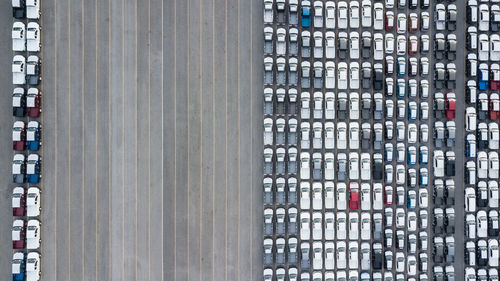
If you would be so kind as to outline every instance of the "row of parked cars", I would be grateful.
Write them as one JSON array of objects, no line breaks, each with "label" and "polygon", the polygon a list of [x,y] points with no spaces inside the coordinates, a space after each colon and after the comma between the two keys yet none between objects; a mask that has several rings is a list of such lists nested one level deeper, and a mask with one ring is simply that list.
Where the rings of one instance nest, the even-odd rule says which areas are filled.
[{"label": "row of parked cars", "polygon": [[498,237],[500,233],[498,211],[499,201],[498,180],[500,163],[498,159],[499,139],[498,125],[500,105],[498,91],[500,87],[500,37],[498,33],[500,25],[500,9],[498,1],[484,2],[485,1],[468,0],[466,8],[466,20],[467,24],[466,37],[466,83],[465,87],[466,95],[465,123],[466,127],[465,144],[465,187],[464,191],[465,211],[465,243],[464,248],[465,276],[466,280],[494,280],[498,279],[499,254]]},{"label": "row of parked cars", "polygon": [[25,280],[34,281],[41,280],[41,261],[40,248],[42,228],[40,219],[41,205],[41,189],[39,185],[41,177],[41,158],[40,154],[42,126],[39,119],[41,108],[41,93],[38,87],[41,80],[41,61],[39,54],[41,49],[40,12],[40,0],[12,0],[13,17],[15,18],[12,28],[11,36],[14,55],[12,62],[12,80],[14,87],[12,94],[12,110],[14,118],[12,129],[12,147],[14,151],[12,166],[12,180],[14,184],[12,191],[12,213],[14,218],[12,225],[12,243],[14,251],[12,258],[12,280],[21,281]]}]

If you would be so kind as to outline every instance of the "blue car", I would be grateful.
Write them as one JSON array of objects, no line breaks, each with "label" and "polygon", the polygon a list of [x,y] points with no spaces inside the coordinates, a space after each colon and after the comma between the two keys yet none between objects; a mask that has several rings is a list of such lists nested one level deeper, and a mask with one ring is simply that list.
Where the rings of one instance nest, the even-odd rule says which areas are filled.
[{"label": "blue car", "polygon": [[483,63],[481,65],[480,63],[478,74],[478,86],[480,90],[488,90],[489,84],[489,75],[488,68],[487,64]]},{"label": "blue car", "polygon": [[25,279],[25,256],[23,252],[17,252],[13,254],[12,265],[12,280],[15,281],[24,281]]},{"label": "blue car", "polygon": [[311,24],[311,11],[310,2],[308,1],[303,1],[301,11],[302,9],[302,16],[301,21],[302,27],[304,27],[309,28]]},{"label": "blue car", "polygon": [[417,161],[416,148],[415,146],[409,146],[407,152],[407,159],[408,165],[415,165]]},{"label": "blue car", "polygon": [[41,176],[40,174],[41,170],[41,157],[37,154],[31,154],[28,156],[27,165],[27,182],[31,184],[35,184],[39,183]]},{"label": "blue car", "polygon": [[405,98],[406,92],[406,81],[403,79],[398,79],[397,82],[397,88],[396,86],[397,93],[397,97],[401,99]]},{"label": "blue car", "polygon": [[421,165],[426,165],[428,164],[429,156],[428,147],[426,146],[421,146],[419,149],[419,161]]},{"label": "blue car", "polygon": [[415,209],[416,207],[417,195],[415,190],[409,190],[407,196],[407,205],[408,209]]},{"label": "blue car", "polygon": [[28,150],[33,151],[38,151],[41,144],[41,127],[39,122],[35,121],[30,121],[28,124],[26,140],[27,140],[27,146]]},{"label": "blue car", "polygon": [[404,77],[406,74],[406,59],[402,57],[398,57],[397,60],[397,73],[399,77]]}]

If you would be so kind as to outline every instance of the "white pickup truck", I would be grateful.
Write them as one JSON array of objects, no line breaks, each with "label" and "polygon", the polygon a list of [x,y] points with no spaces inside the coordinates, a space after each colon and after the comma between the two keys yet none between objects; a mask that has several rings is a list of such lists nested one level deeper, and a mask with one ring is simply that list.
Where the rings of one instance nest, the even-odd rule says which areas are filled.
[{"label": "white pickup truck", "polygon": [[25,51],[26,49],[25,24],[21,22],[14,22],[11,35],[12,37],[12,41],[13,51]]},{"label": "white pickup truck", "polygon": [[28,19],[39,19],[40,15],[40,1],[38,0],[26,0],[26,15]]},{"label": "white pickup truck", "polygon": [[20,55],[15,55],[17,56],[14,56],[12,65],[13,83],[15,85],[24,85],[26,82],[26,64],[25,66],[26,61],[24,56]]},{"label": "white pickup truck", "polygon": [[27,28],[27,36],[26,34],[27,40],[27,50],[30,52],[39,52],[41,43],[40,42],[40,31],[39,24],[34,22],[29,22]]}]

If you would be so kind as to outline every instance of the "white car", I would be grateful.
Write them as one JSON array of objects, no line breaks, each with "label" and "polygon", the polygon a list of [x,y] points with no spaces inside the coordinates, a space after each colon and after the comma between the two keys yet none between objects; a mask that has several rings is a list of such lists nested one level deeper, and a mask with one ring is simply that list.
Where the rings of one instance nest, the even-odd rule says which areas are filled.
[{"label": "white car", "polygon": [[348,6],[346,2],[345,1],[341,1],[337,3],[338,13],[338,18],[337,16],[338,22],[338,28],[341,29],[347,29],[348,25]]},{"label": "white car", "polygon": [[416,212],[412,211],[410,212],[408,212],[408,219],[407,217],[408,223],[407,221],[408,227],[408,231],[416,231],[417,229],[417,217]]},{"label": "white car", "polygon": [[373,23],[374,30],[383,30],[384,26],[384,5],[381,3],[375,3],[374,6],[374,25]]},{"label": "white car", "polygon": [[32,250],[34,250],[39,249],[40,245],[40,233],[41,235],[40,222],[36,219],[32,219],[28,221],[26,233],[27,249]]},{"label": "white car", "polygon": [[475,131],[477,126],[477,120],[476,109],[473,107],[467,107],[466,110],[466,131]]},{"label": "white car", "polygon": [[307,152],[301,152],[300,157],[301,165],[301,169],[300,171],[301,175],[301,179],[306,180],[308,180],[310,177],[310,154]]},{"label": "white car", "polygon": [[345,240],[347,236],[347,221],[346,223],[347,218],[346,213],[342,212],[338,212],[340,213],[337,213],[337,231],[336,229],[337,235],[337,239],[340,240]]},{"label": "white car", "polygon": [[310,202],[311,200],[310,195],[311,189],[310,191],[310,186],[309,182],[303,181],[301,182],[300,183],[300,205],[301,209],[306,210],[308,210],[310,207]]},{"label": "white car", "polygon": [[41,43],[40,34],[40,28],[37,22],[29,22],[27,26],[27,31],[26,35],[27,41],[27,50],[31,52],[39,52],[40,50]]},{"label": "white car", "polygon": [[334,168],[335,164],[334,155],[333,153],[325,153],[325,179],[328,180],[334,180],[334,173],[335,175]]},{"label": "white car", "polygon": [[500,59],[500,35],[496,34],[492,34],[491,36],[490,34],[490,59],[493,61],[499,61]]},{"label": "white car", "polygon": [[346,210],[347,206],[346,183],[337,183],[337,209],[340,210]]},{"label": "white car", "polygon": [[334,149],[335,147],[335,138],[334,123],[332,122],[326,122],[325,125],[325,132],[324,136],[325,140],[324,141],[326,150],[327,149]]},{"label": "white car", "polygon": [[347,147],[347,124],[344,122],[339,122],[337,125],[337,148],[340,149],[346,149]]},{"label": "white car", "polygon": [[396,272],[403,273],[405,269],[405,255],[401,252],[397,252],[396,255],[395,264],[396,262]]},{"label": "white car", "polygon": [[389,33],[385,34],[385,53],[388,54],[392,54],[394,51],[394,44],[395,46],[394,40],[395,42],[394,35],[392,34]]},{"label": "white car", "polygon": [[400,34],[405,34],[407,30],[407,19],[406,14],[399,13],[397,17],[397,33]]},{"label": "white car", "polygon": [[38,0],[26,0],[26,17],[29,19],[39,19],[40,17],[40,1]]},{"label": "white car", "polygon": [[478,57],[480,61],[488,61],[489,59],[489,53],[490,55],[489,47],[490,45],[488,35],[484,34],[480,34],[479,36]]},{"label": "white car", "polygon": [[349,213],[349,239],[352,240],[357,240],[359,236],[359,214],[357,213]]},{"label": "white car", "polygon": [[477,212],[476,219],[476,223],[477,237],[482,238],[486,238],[488,235],[487,231],[488,229],[488,223],[486,211],[482,210],[481,210]]},{"label": "white car", "polygon": [[362,4],[361,19],[361,23],[362,27],[371,27],[372,25],[372,5],[370,0],[363,0],[361,6]]},{"label": "white car", "polygon": [[339,62],[338,67],[338,89],[341,90],[346,90],[348,87],[348,68],[347,63],[343,62]]},{"label": "white car", "polygon": [[21,22],[14,22],[13,25],[11,34],[13,51],[25,51],[26,49],[25,24]]},{"label": "white car", "polygon": [[40,257],[39,253],[35,252],[29,252],[27,256],[26,263],[26,280],[29,281],[36,281],[40,280],[41,269],[40,262]]},{"label": "white car", "polygon": [[325,267],[326,270],[334,270],[335,268],[335,246],[334,242],[326,242],[325,245],[324,253]]},{"label": "white car", "polygon": [[474,189],[470,187],[465,189],[465,194],[464,198],[465,204],[465,208],[466,212],[475,212],[476,210],[476,194]]},{"label": "white car", "polygon": [[310,238],[310,233],[311,231],[310,226],[311,222],[310,220],[310,216],[309,212],[301,212],[300,217],[300,239],[303,240],[309,240]]},{"label": "white car", "polygon": [[[407,42],[406,37],[402,35],[398,35],[397,38],[397,55],[398,55],[402,56],[406,54],[407,46],[406,48]],[[405,62],[407,61],[403,58],[403,60],[400,60]],[[399,62],[399,57],[398,59],[398,64]]]},{"label": "white car", "polygon": [[350,180],[357,180],[359,177],[359,154],[356,152],[350,152],[349,155],[349,176]]},{"label": "white car", "polygon": [[488,265],[491,267],[497,267],[499,264],[499,244],[497,239],[489,239],[488,242],[488,251],[489,255],[488,260]]},{"label": "white car", "polygon": [[17,55],[13,57],[12,67],[13,81],[14,86],[15,85],[24,85],[26,82],[26,60],[24,56],[20,55]]},{"label": "white car", "polygon": [[373,209],[376,210],[382,210],[383,206],[383,187],[381,183],[375,183],[373,186]]},{"label": "white car", "polygon": [[361,210],[370,210],[371,208],[371,188],[369,183],[361,183]]},{"label": "white car", "polygon": [[499,160],[498,153],[495,151],[491,151],[489,152],[488,153],[488,174],[490,179],[498,179],[499,175]]},{"label": "white car", "polygon": [[419,191],[419,207],[422,208],[427,208],[428,206],[429,197],[428,192],[425,188],[420,188]]},{"label": "white car", "polygon": [[361,180],[370,180],[371,178],[371,157],[369,153],[362,153],[361,156]]},{"label": "white car", "polygon": [[489,8],[488,4],[483,4],[479,5],[479,23],[478,30],[481,31],[489,31],[489,25],[490,27],[489,21],[490,19]]},{"label": "white car", "polygon": [[[314,182],[313,184],[312,195],[313,193],[312,199],[313,209],[316,210],[322,210],[323,205],[322,194],[323,189],[322,184],[321,182]],[[301,198],[301,202],[302,204],[303,199],[302,195]],[[310,203],[306,203],[306,205],[308,204]],[[302,208],[302,205],[301,204],[301,208]],[[305,208],[303,208],[303,209],[307,209]],[[302,181],[301,184],[303,183]]]},{"label": "white car", "polygon": [[40,201],[41,197],[40,190],[38,187],[30,187],[28,190],[27,194],[26,205],[27,216],[30,217],[38,217],[40,214],[41,207],[40,206]]},{"label": "white car", "polygon": [[409,124],[408,127],[408,135],[407,139],[408,143],[413,144],[411,143],[416,143],[418,138],[418,132],[417,125],[415,124]]},{"label": "white car", "polygon": [[[336,46],[335,33],[331,31],[327,31],[325,35],[325,55],[327,59],[334,59],[336,56]],[[327,61],[326,63],[326,67],[328,70],[328,65],[330,62],[331,61]]]},{"label": "white car", "polygon": [[499,202],[500,196],[498,182],[492,180],[488,182],[488,188],[489,192],[488,193],[488,204],[490,208],[498,208],[499,206]]},{"label": "white car", "polygon": [[361,239],[364,240],[370,240],[371,238],[371,217],[369,213],[363,212],[361,215]]},{"label": "white car", "polygon": [[360,77],[359,66],[358,62],[351,62],[350,65],[350,89],[359,89],[360,83]]},{"label": "white car", "polygon": [[405,226],[406,215],[404,209],[402,208],[397,208],[396,211],[396,227],[399,228],[404,228]]},{"label": "white car", "polygon": [[[336,243],[337,247],[337,268],[340,269],[345,269],[347,265],[347,259],[346,250],[347,252],[346,246],[346,242],[344,241],[339,241]],[[337,277],[339,277],[339,275],[337,272]]]},{"label": "white car", "polygon": [[335,100],[335,94],[332,92],[326,92],[325,95],[325,119],[327,120],[331,120],[335,119],[335,113],[336,109]]},{"label": "white car", "polygon": [[[336,77],[335,76],[335,63],[331,61],[327,61],[326,64],[325,83],[325,88],[328,89],[335,89],[336,84],[335,81]],[[340,86],[340,72],[339,73],[339,88]],[[347,81],[344,82],[347,83]],[[339,70],[340,71],[340,67]]]},{"label": "white car", "polygon": [[486,179],[488,176],[488,158],[487,153],[483,151],[479,151],[477,155],[477,177],[481,179]]},{"label": "white car", "polygon": [[327,1],[325,4],[325,25],[327,29],[335,29],[336,25],[336,6],[334,1]]},{"label": "white car", "polygon": [[444,155],[443,151],[439,150],[435,150],[437,151],[434,151],[433,161],[434,175],[436,177],[444,177]]},{"label": "white car", "polygon": [[359,123],[355,122],[351,122],[350,124],[349,122],[349,148],[352,149],[359,149],[359,138],[360,140],[359,133]]},{"label": "white car", "polygon": [[328,240],[334,240],[335,236],[335,217],[333,212],[326,212],[325,215],[325,239]]},{"label": "white car", "polygon": [[315,28],[322,28],[323,26],[323,2],[321,1],[314,1],[314,12],[313,23]]},{"label": "white car", "polygon": [[[357,32],[351,32],[350,35],[350,58],[353,59],[359,59],[359,55],[360,51],[359,48],[360,44],[359,37],[359,33]],[[351,85],[351,89],[356,89],[358,88],[353,88],[352,83]],[[353,61],[352,63],[351,61],[351,67],[352,65]]]},{"label": "white car", "polygon": [[436,29],[437,30],[445,30],[446,28],[446,10],[444,5],[442,4],[437,4],[436,7],[434,14],[434,18]]},{"label": "white car", "polygon": [[352,0],[349,2],[350,10],[350,27],[351,29],[355,28],[359,28],[360,22],[359,16],[360,16],[359,6],[359,2],[357,1],[352,1]]},{"label": "white car", "polygon": [[351,241],[350,243],[349,241],[349,268],[352,269],[357,269],[359,265],[358,243],[358,242]]},{"label": "white car", "polygon": [[373,50],[374,59],[377,60],[383,60],[384,56],[384,39],[382,34],[380,33],[375,33],[374,36],[374,42],[373,46],[374,52]]},{"label": "white car", "polygon": [[408,255],[407,268],[407,272],[409,276],[415,276],[417,271],[417,264],[416,257],[412,255],[410,255],[409,257]]}]

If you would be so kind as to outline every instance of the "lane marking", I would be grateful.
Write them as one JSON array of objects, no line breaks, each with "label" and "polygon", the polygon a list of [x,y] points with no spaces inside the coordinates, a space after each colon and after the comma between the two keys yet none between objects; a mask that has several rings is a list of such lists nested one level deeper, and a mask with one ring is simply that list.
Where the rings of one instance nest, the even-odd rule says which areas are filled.
[{"label": "lane marking", "polygon": [[237,39],[237,88],[238,116],[237,120],[238,124],[238,155],[237,159],[238,163],[237,162],[238,170],[238,207],[237,238],[237,279],[239,280],[241,279],[240,274],[240,224],[241,226],[240,219],[240,206],[241,200],[240,196],[241,184],[241,161],[240,163],[241,157],[241,136],[240,131],[241,133],[240,116],[241,115],[240,108],[240,75],[240,0],[238,0],[238,10],[237,15],[238,13],[237,28],[238,32]]},{"label": "lane marking", "polygon": [[[148,281],[152,280],[151,279],[151,0],[148,0],[148,64],[148,121],[148,211],[147,222],[148,226],[147,241],[148,263]],[[162,133],[163,131],[163,125],[162,127]],[[161,209],[163,213],[163,208],[161,208]],[[163,136],[162,141],[163,143]],[[162,78],[163,81],[163,75]],[[163,201],[163,195],[162,198]],[[163,245],[162,248],[163,251]]]},{"label": "lane marking", "polygon": [[[161,157],[161,187],[160,191],[161,195],[161,232],[164,233],[164,197],[164,161],[164,114],[164,78],[164,46],[163,42],[164,34],[164,1],[160,1],[161,3],[161,39],[162,37],[161,44],[161,89],[160,93],[161,105],[161,123],[162,127],[161,134]],[[163,255],[164,247],[164,235],[160,235],[161,237],[162,250],[161,259],[161,269],[162,273],[161,278],[163,279],[165,275],[164,262],[164,253]],[[151,22],[151,17],[149,17],[149,25]],[[151,11],[151,7],[149,7],[149,11]],[[149,64],[150,62],[150,56],[149,58]],[[175,35],[174,38],[175,41]]]},{"label": "lane marking", "polygon": [[108,273],[108,281],[111,281],[112,274],[111,251],[112,242],[111,238],[112,234],[111,217],[111,194],[110,190],[111,186],[111,176],[112,178],[111,169],[111,141],[112,137],[111,122],[111,74],[110,76],[111,68],[111,0],[108,0],[108,63],[108,186],[107,190],[108,196],[108,266],[109,264]]},{"label": "lane marking", "polygon": [[190,156],[191,158],[190,148],[190,95],[190,49],[190,0],[187,0],[187,14],[186,18],[187,24],[187,66],[186,64],[187,74],[186,80],[187,88],[187,221],[186,225],[187,231],[186,235],[187,241],[187,280],[190,280],[190,261],[189,263],[190,255],[190,223],[189,225],[190,217],[190,162]]},{"label": "lane marking", "polygon": [[252,24],[253,1],[250,5],[250,98],[251,96],[250,103],[250,153],[251,157],[250,158],[250,191],[251,189],[250,196],[250,227],[251,231],[250,238],[250,280],[253,280],[253,247],[252,243],[253,223],[253,166],[253,136],[252,132],[253,128],[253,22]]},{"label": "lane marking", "polygon": [[98,225],[99,212],[98,203],[98,159],[98,119],[99,121],[98,114],[98,77],[98,40],[98,17],[97,0],[95,0],[94,8],[95,14],[95,103],[96,107],[95,114],[95,173],[95,210],[95,271],[95,280],[97,281],[98,279]]},{"label": "lane marking", "polygon": [[212,0],[212,168],[213,166],[212,175],[212,281],[216,280],[215,279],[215,218],[215,178],[216,170],[215,159],[216,155],[215,126],[215,19],[215,0]]},{"label": "lane marking", "polygon": [[85,73],[85,26],[84,20],[85,16],[84,7],[85,0],[81,0],[81,8],[82,12],[81,19],[81,45],[82,49],[81,52],[82,56],[81,69],[81,100],[82,98],[81,105],[82,115],[81,119],[82,147],[82,186],[81,190],[82,202],[82,210],[81,214],[82,224],[82,234],[81,243],[82,251],[81,255],[82,263],[82,280],[85,280],[85,216],[85,136]]},{"label": "lane marking", "polygon": [[121,40],[122,45],[121,48],[122,59],[121,64],[121,90],[122,98],[121,103],[122,111],[121,113],[122,117],[121,136],[122,152],[121,165],[122,174],[121,172],[122,188],[122,204],[121,208],[122,213],[121,224],[122,232],[121,237],[122,251],[121,255],[122,265],[121,280],[125,280],[124,271],[125,273],[125,208],[125,146],[125,95],[124,91],[125,83],[125,68],[125,48],[124,44],[125,38],[125,28],[124,13],[125,5],[124,0],[122,0],[121,11],[121,29],[122,33]]},{"label": "lane marking", "polygon": [[226,115],[225,122],[225,281],[229,280],[228,279],[228,275],[227,271],[228,265],[228,177],[228,171],[227,173],[228,167],[228,144],[227,146],[228,138],[228,119],[227,115],[228,109],[227,111],[228,105],[227,107],[228,99],[228,62],[227,64],[228,58],[228,49],[227,47],[228,27],[227,0],[225,0],[225,117]]},{"label": "lane marking", "polygon": [[135,280],[138,281],[138,264],[139,260],[138,255],[138,156],[138,117],[139,113],[138,96],[138,2],[139,1],[135,0],[135,60],[135,78],[134,80],[136,85],[135,90],[135,110],[136,108],[135,117],[135,178],[135,238],[135,259],[136,257],[135,266]]},{"label": "lane marking", "polygon": [[58,132],[57,95],[58,89],[57,76],[58,72],[57,71],[57,33],[57,0],[54,0],[54,58],[54,128],[54,142],[55,146],[54,157],[54,190],[55,194],[54,207],[54,241],[55,245],[54,258],[54,281],[57,281],[57,252],[58,248],[57,229],[57,222],[58,218],[57,213],[58,178],[58,168],[57,164],[58,158]]},{"label": "lane marking", "polygon": [[95,16],[95,106],[96,110],[95,111],[95,188],[95,199],[94,197],[95,205],[95,267],[95,280],[98,281],[98,225],[99,227],[98,220],[99,216],[98,199],[98,162],[98,119],[99,121],[98,114],[98,77],[99,77],[98,72],[98,17],[97,0],[95,0],[94,6]]},{"label": "lane marking", "polygon": [[200,206],[199,217],[200,215],[199,222],[200,233],[199,238],[199,245],[200,253],[199,257],[200,271],[200,281],[202,281],[203,269],[202,258],[203,250],[202,246],[203,228],[202,222],[203,220],[203,157],[203,98],[202,94],[203,90],[203,58],[202,54],[203,46],[202,36],[203,32],[203,28],[202,24],[203,20],[203,12],[202,14],[203,7],[202,0],[199,0],[199,10],[200,28],[199,32],[200,48],[199,46],[200,54],[200,93],[199,97],[200,103],[200,194],[199,198]]},{"label": "lane marking", "polygon": [[174,281],[176,281],[177,275],[177,209],[177,205],[176,201],[177,197],[177,165],[176,167],[177,161],[177,108],[177,72],[176,68],[177,64],[177,15],[177,0],[174,0]]},{"label": "lane marking", "polygon": [[[68,124],[68,170],[69,171],[68,176],[68,274],[69,272],[68,279],[71,280],[71,185],[71,124],[71,84],[68,80],[68,113],[69,117]],[[68,77],[71,82],[71,1],[68,1],[68,11],[67,9],[68,17]]]}]

